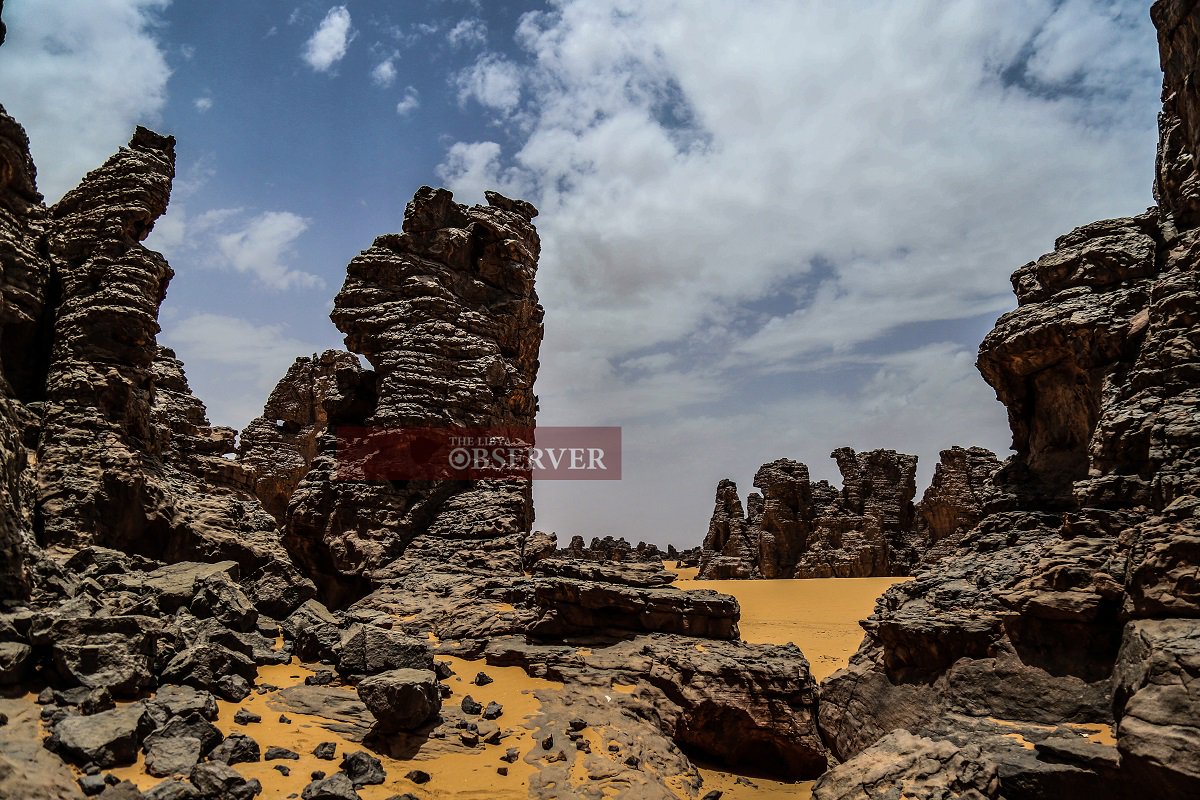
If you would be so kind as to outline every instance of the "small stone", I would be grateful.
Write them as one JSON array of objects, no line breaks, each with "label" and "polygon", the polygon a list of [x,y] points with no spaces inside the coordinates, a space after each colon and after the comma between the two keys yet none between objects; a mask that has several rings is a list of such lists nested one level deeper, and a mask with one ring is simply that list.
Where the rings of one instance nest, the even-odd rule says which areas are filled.
[{"label": "small stone", "polygon": [[580,718],[576,718],[569,721],[569,726],[572,731],[581,731],[588,727],[587,722]]},{"label": "small stone", "polygon": [[318,781],[322,779],[326,776],[325,772],[321,770],[315,770],[309,775],[313,781]]},{"label": "small stone", "polygon": [[0,727],[7,725],[9,720],[7,715],[1,712],[0,713]]},{"label": "small stone", "polygon": [[280,772],[284,777],[290,776],[290,770],[287,766],[283,765],[274,765],[273,768]]},{"label": "small stone", "polygon": [[213,693],[222,698],[231,702],[242,702],[251,692],[251,684],[246,679],[239,675],[225,675],[217,680],[212,686]]},{"label": "small stone", "polygon": [[451,688],[447,685],[443,683],[438,683],[438,690],[441,697],[443,699],[449,698],[452,694]]},{"label": "small stone", "polygon": [[259,745],[254,739],[246,735],[233,733],[212,750],[209,757],[213,761],[219,761],[231,765],[241,763],[253,763],[261,760],[261,753]]},{"label": "small stone", "polygon": [[546,750],[550,750],[554,745],[554,738],[552,734],[548,735],[541,740],[541,745],[542,749]]},{"label": "small stone", "polygon": [[54,700],[54,692],[51,688],[47,687],[40,692],[36,700],[39,705],[46,705],[52,703]]},{"label": "small stone", "polygon": [[616,743],[610,743],[607,748],[610,753],[615,753],[620,751],[620,745]]},{"label": "small stone", "polygon": [[711,790],[702,797],[701,800],[720,800],[723,796],[723,792],[719,790]]},{"label": "small stone", "polygon": [[464,713],[472,715],[478,715],[482,712],[484,707],[476,701],[468,694],[461,700],[460,707]]},{"label": "small stone", "polygon": [[344,755],[340,765],[341,771],[348,776],[355,789],[368,785],[375,785],[382,784],[386,778],[386,773],[382,766],[380,760],[363,751],[356,751],[347,755]]},{"label": "small stone", "polygon": [[578,739],[575,743],[576,749],[584,753],[591,753],[590,745],[586,739]]},{"label": "small stone", "polygon": [[483,671],[479,671],[473,680],[474,685],[479,686],[484,686],[493,683],[493,679]]},{"label": "small stone", "polygon": [[242,708],[235,713],[233,719],[236,724],[244,725],[262,722],[262,716]]},{"label": "small stone", "polygon": [[299,755],[289,749],[276,746],[269,746],[264,756],[264,760],[268,761],[284,759],[291,760],[299,760]]},{"label": "small stone", "polygon": [[519,759],[519,751],[517,747],[507,748],[505,754],[500,759],[511,764],[514,763]]},{"label": "small stone", "polygon": [[565,762],[567,759],[566,753],[561,749],[556,753],[547,758],[547,763]]},{"label": "small stone", "polygon": [[284,714],[280,714],[278,719],[279,723],[284,724],[291,724],[292,720]]},{"label": "small stone", "polygon": [[474,747],[478,745],[479,741],[478,734],[470,731],[463,731],[460,735],[460,739],[463,744],[469,747]]},{"label": "small stone", "polygon": [[508,776],[508,766],[501,766],[496,769],[498,775],[504,776]]},{"label": "small stone", "polygon": [[501,716],[503,712],[503,706],[500,704],[493,701],[488,703],[482,714],[483,719],[488,720],[494,720]]},{"label": "small stone", "polygon": [[78,780],[79,787],[85,796],[94,796],[100,794],[106,788],[106,784],[102,776],[97,775],[85,775]]},{"label": "small stone", "polygon": [[313,755],[317,758],[323,760],[333,760],[336,752],[336,743],[332,742],[321,742],[313,749]]},{"label": "small stone", "polygon": [[422,770],[411,770],[410,772],[406,773],[405,778],[419,785],[422,785],[430,781],[431,777],[428,773]]},{"label": "small stone", "polygon": [[624,761],[625,764],[633,768],[638,768],[640,765],[640,759],[635,756],[631,755],[626,757]]},{"label": "small stone", "polygon": [[450,663],[451,662],[437,661],[434,665],[434,670],[436,675],[439,680],[445,680],[454,675],[455,673]]},{"label": "small stone", "polygon": [[316,671],[313,675],[306,677],[304,681],[305,685],[322,686],[329,685],[334,679],[333,671],[321,669]]}]

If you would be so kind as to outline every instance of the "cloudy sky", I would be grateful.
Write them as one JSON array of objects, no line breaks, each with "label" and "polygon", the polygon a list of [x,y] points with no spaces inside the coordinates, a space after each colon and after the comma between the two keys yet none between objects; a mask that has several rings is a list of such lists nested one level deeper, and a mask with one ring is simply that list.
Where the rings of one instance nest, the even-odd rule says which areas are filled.
[{"label": "cloudy sky", "polygon": [[717,480],[733,477],[746,494],[757,465],[783,456],[805,461],[817,478],[838,479],[831,449],[888,447],[919,455],[923,488],[943,447],[979,444],[1006,454],[1009,440],[1003,409],[973,367],[979,340],[1013,302],[1007,276],[1077,224],[1143,211],[1150,196],[1160,75],[1148,4],[1131,0],[820,0],[256,0],[6,0],[7,43],[0,49],[0,101],[29,131],[43,192],[51,203],[125,141],[138,122],[178,137],[178,177],[170,211],[147,244],[166,253],[177,273],[162,311],[162,341],[177,349],[214,422],[243,427],[294,357],[342,344],[327,315],[349,259],[381,233],[399,230],[404,205],[421,184],[446,185],[460,202],[481,202],[484,187],[529,199],[539,207],[543,252],[537,285],[547,317],[538,387],[542,424],[624,426],[625,464],[622,482],[543,482],[536,487],[539,528],[690,545],[703,537]]}]

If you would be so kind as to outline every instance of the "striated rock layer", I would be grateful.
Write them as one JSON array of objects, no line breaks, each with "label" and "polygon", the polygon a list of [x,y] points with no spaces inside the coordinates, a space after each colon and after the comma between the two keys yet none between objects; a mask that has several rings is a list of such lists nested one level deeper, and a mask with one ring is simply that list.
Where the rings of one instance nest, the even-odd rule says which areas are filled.
[{"label": "striated rock layer", "polygon": [[[339,363],[336,384],[322,400],[324,425],[366,426],[381,431],[420,428],[534,428],[537,402],[533,390],[544,315],[533,286],[540,243],[531,221],[537,212],[531,205],[488,192],[489,206],[467,207],[454,203],[450,192],[422,187],[406,209],[403,234],[382,236],[352,261],[331,317],[346,336],[347,347],[371,362],[374,372],[358,370],[357,364]],[[285,515],[285,545],[334,603],[353,599],[382,578],[380,572],[414,545],[433,561],[449,561],[487,540],[491,569],[520,573],[523,537],[532,525],[532,491],[529,479],[351,482],[338,479],[336,435],[331,428],[320,435],[310,469],[291,492]],[[270,507],[279,508],[281,496],[269,480],[259,487]],[[314,399],[308,399],[305,426],[321,423]],[[257,429],[252,431],[251,448],[261,439]]]},{"label": "striated rock layer", "polygon": [[[957,540],[954,554],[886,593],[865,625],[868,635],[849,666],[824,684],[819,718],[826,741],[843,764],[815,788],[815,798],[847,797],[842,788],[907,770],[890,732],[900,728],[925,739],[980,746],[934,768],[943,776],[932,783],[992,796],[991,782],[977,780],[996,768],[999,796],[1188,797],[1200,796],[1200,660],[1200,595],[1195,578],[1200,552],[1200,225],[1196,202],[1197,127],[1200,9],[1195,2],[1159,0],[1151,12],[1159,33],[1164,79],[1155,207],[1138,216],[1092,223],[1057,239],[1054,251],[1014,272],[1018,308],[1002,317],[981,345],[978,367],[1008,411],[1015,453],[984,487],[981,522],[942,541]],[[1072,725],[1115,724],[1116,746],[1081,740]]]},{"label": "striated rock layer", "polygon": [[876,450],[860,454],[847,447],[832,452],[843,475],[843,488],[839,491],[824,481],[812,482],[806,465],[786,458],[763,465],[755,475],[754,484],[762,492],[750,494],[744,515],[735,483],[723,479],[718,486],[714,513],[701,550],[700,577],[705,579],[746,578],[868,577],[906,574],[919,556],[913,539],[916,457],[887,450]]}]

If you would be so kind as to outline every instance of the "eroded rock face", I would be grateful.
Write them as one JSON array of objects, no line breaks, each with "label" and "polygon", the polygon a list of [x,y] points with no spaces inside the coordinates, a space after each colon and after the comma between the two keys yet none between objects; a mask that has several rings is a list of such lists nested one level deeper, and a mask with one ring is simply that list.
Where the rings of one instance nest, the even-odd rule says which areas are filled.
[{"label": "eroded rock face", "polygon": [[[325,406],[328,400],[358,399],[363,393],[359,388],[372,379],[361,368],[356,357],[346,352],[329,350],[319,355],[298,358],[269,396],[262,415],[251,422],[241,434],[239,454],[241,463],[250,469],[255,477],[255,492],[266,510],[280,523],[284,523],[288,504],[296,487],[309,470],[317,454],[320,437],[329,427],[329,414]],[[367,413],[370,407],[364,407],[359,413]]]},{"label": "eroded rock face", "polygon": [[606,561],[622,563],[660,563],[665,555],[655,544],[641,541],[632,546],[626,539],[609,536],[601,537],[593,537],[589,545],[585,546],[583,536],[574,535],[567,546],[557,552],[560,557],[592,561]]},{"label": "eroded rock face", "polygon": [[[867,637],[848,669],[831,676],[822,687],[821,724],[826,739],[849,775],[881,757],[873,744],[898,727],[934,740],[982,743],[984,759],[997,765],[1001,796],[1125,797],[1139,791],[1180,798],[1197,793],[1195,763],[1194,630],[1200,607],[1194,576],[1200,557],[1200,327],[1200,234],[1195,204],[1196,34],[1200,12],[1194,2],[1158,2],[1154,7],[1164,67],[1164,105],[1156,193],[1160,205],[1138,216],[1092,223],[1057,239],[1053,252],[1021,268],[1012,276],[1019,307],[1001,318],[980,347],[979,368],[1008,410],[1015,453],[984,485],[981,522],[965,533],[950,534],[955,553],[885,593],[866,625]],[[1066,734],[1037,742],[1032,755],[979,728],[983,718],[1033,735],[1032,724],[1116,723],[1117,747],[1081,748],[1078,738]]]},{"label": "eroded rock face", "polygon": [[991,485],[991,477],[1001,466],[994,453],[984,448],[976,447],[967,448],[954,447],[942,451],[931,482],[918,505],[914,543],[925,560],[935,560],[955,552],[957,539],[976,526],[983,516],[983,506]]},{"label": "eroded rock face", "polygon": [[[364,407],[350,403],[329,412],[328,423],[398,429],[419,427],[533,428],[537,402],[532,390],[542,334],[542,310],[533,287],[540,242],[531,222],[537,211],[530,205],[488,192],[489,206],[467,207],[454,203],[450,192],[423,187],[408,206],[402,234],[383,236],[349,264],[347,279],[335,301],[334,322],[346,335],[347,348],[366,357],[374,368],[373,401]],[[365,594],[374,573],[399,557],[420,536],[429,551],[469,551],[483,541],[513,541],[514,552],[492,564],[494,569],[520,571],[522,540],[532,524],[531,482],[524,479],[425,482],[412,480],[371,483],[336,481],[335,437],[325,434],[308,475],[297,485],[287,512],[286,545],[337,603]]]},{"label": "eroded rock face", "polygon": [[744,516],[735,483],[724,479],[718,484],[716,506],[701,553],[700,578],[749,578],[863,577],[906,574],[919,556],[913,541],[916,457],[887,450],[876,450],[859,454],[846,447],[832,452],[843,475],[843,487],[839,492],[824,481],[812,482],[806,465],[786,458],[763,465],[755,475],[754,483],[762,494],[751,493]]},{"label": "eroded rock face", "polygon": [[1195,159],[1200,150],[1200,101],[1195,84],[1196,53],[1200,50],[1200,27],[1195,14],[1195,4],[1189,0],[1159,0],[1151,7],[1151,16],[1159,32],[1160,63],[1164,73],[1163,108],[1159,118],[1159,137],[1154,196],[1160,206],[1170,211],[1183,226],[1190,227],[1200,224],[1200,166]]}]

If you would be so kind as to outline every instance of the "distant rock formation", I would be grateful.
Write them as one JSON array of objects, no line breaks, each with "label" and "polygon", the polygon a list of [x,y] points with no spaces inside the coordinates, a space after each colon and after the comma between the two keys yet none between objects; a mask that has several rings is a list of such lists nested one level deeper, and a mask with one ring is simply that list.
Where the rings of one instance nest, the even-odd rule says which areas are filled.
[{"label": "distant rock formation", "polygon": [[701,550],[700,577],[706,579],[755,578],[860,577],[907,574],[918,558],[914,508],[916,457],[882,449],[859,454],[846,447],[832,452],[843,475],[843,488],[839,491],[824,481],[812,482],[806,465],[786,458],[763,465],[755,475],[754,484],[762,492],[750,494],[744,515],[736,484],[727,479],[718,483],[714,513]]},{"label": "distant rock formation", "polygon": [[[829,677],[822,689],[820,720],[825,740],[843,763],[815,786],[816,800],[842,797],[838,787],[905,773],[905,754],[886,736],[899,728],[934,742],[975,746],[958,752],[966,761],[925,770],[926,777],[997,774],[994,796],[1119,798],[1141,794],[1175,798],[1200,797],[1200,661],[1200,595],[1195,577],[1200,557],[1200,225],[1200,138],[1200,6],[1191,0],[1158,0],[1152,9],[1165,74],[1154,207],[1137,216],[1088,224],[1056,240],[1054,251],[1018,269],[1012,277],[1019,308],[1001,317],[981,345],[978,367],[1008,410],[1015,452],[985,487],[982,518],[975,528],[941,538],[955,541],[954,552],[886,593],[865,625],[867,637],[848,669]],[[1080,741],[1078,724],[1115,723],[1116,746]],[[926,520],[932,538],[942,537],[951,516],[967,524],[969,517],[937,513]]]},{"label": "distant rock formation", "polygon": [[666,556],[655,544],[639,541],[636,545],[631,545],[627,540],[610,536],[594,537],[585,548],[583,536],[575,535],[571,539],[567,547],[557,551],[556,556],[593,561],[607,561],[621,563],[660,563]]},{"label": "distant rock formation", "polygon": [[[537,211],[528,204],[488,192],[489,207],[457,205],[448,191],[422,187],[406,209],[402,234],[382,236],[352,261],[331,317],[346,336],[347,348],[368,358],[375,371],[355,373],[358,364],[342,363],[336,396],[323,398],[327,424],[393,429],[441,427],[534,428],[537,397],[533,394],[544,316],[533,285],[541,243],[531,222]],[[259,486],[269,507],[278,511],[287,493],[284,544],[334,603],[355,599],[385,575],[375,574],[406,552],[440,562],[472,557],[484,540],[491,570],[520,574],[522,541],[533,521],[530,480],[351,482],[337,479],[336,435],[332,430],[317,434],[321,416],[314,408],[321,392],[315,376],[298,365],[271,397],[281,400],[298,391],[307,401],[294,404],[311,432],[286,434],[290,421],[283,415],[284,445],[297,472],[305,459],[296,448],[296,434],[317,441],[309,472],[289,492],[279,492],[291,484],[272,474]],[[267,443],[263,427],[274,420],[272,406],[251,433],[249,457]]]},{"label": "distant rock formation", "polygon": [[917,506],[914,543],[923,561],[929,562],[953,553],[961,536],[975,527],[982,518],[984,505],[992,490],[991,478],[1002,465],[995,454],[982,447],[961,448],[956,446],[942,451],[931,482]]}]

